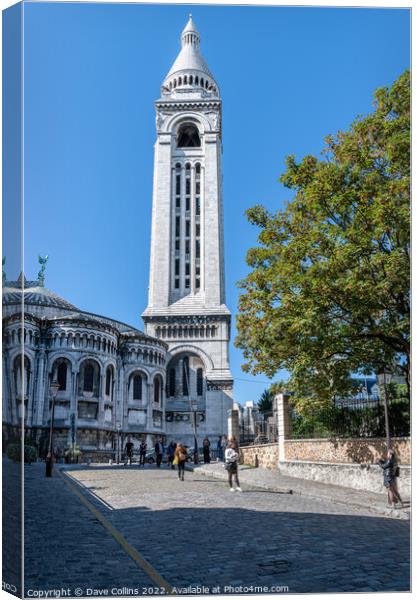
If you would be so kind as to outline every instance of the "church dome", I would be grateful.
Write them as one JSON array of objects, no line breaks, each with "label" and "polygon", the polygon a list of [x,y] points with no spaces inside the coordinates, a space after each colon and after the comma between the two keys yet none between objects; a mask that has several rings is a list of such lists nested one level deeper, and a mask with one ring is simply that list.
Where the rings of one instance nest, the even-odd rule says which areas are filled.
[{"label": "church dome", "polygon": [[[52,291],[44,287],[39,285],[38,281],[27,281],[25,278],[24,285],[24,301],[25,305],[31,305],[48,307],[69,310],[78,310],[75,306]],[[3,290],[3,306],[21,304],[21,281],[6,281]]]},{"label": "church dome", "polygon": [[218,87],[200,51],[200,35],[190,15],[189,19],[181,35],[181,49],[165,79],[162,88],[163,94],[197,92],[202,96],[219,96]]}]

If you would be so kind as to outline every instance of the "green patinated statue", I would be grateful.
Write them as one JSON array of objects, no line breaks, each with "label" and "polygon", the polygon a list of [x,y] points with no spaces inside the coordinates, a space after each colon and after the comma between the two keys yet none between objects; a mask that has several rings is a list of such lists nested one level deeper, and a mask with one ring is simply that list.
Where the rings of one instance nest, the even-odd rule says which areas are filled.
[{"label": "green patinated statue", "polygon": [[40,255],[38,255],[38,261],[41,266],[41,268],[38,274],[38,283],[40,286],[44,286],[45,274],[46,265],[49,258],[47,254],[44,258]]}]

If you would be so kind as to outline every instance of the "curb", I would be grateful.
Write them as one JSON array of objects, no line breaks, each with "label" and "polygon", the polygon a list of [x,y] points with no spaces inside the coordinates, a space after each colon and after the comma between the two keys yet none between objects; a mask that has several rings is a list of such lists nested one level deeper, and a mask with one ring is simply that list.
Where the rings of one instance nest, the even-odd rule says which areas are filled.
[{"label": "curb", "polygon": [[[403,511],[395,509],[391,509],[375,506],[366,506],[362,503],[354,501],[342,500],[338,497],[335,497],[330,494],[324,498],[322,495],[311,493],[307,490],[296,490],[289,488],[282,488],[260,483],[246,483],[251,487],[257,488],[279,493],[310,497],[316,500],[327,500],[333,503],[362,509],[366,507],[369,511],[381,516],[403,520],[410,520],[410,513],[407,509]],[[205,476],[225,481],[227,481],[227,475],[219,472],[209,472],[199,469],[198,472]],[[193,471],[195,466],[187,465],[188,470]]]}]

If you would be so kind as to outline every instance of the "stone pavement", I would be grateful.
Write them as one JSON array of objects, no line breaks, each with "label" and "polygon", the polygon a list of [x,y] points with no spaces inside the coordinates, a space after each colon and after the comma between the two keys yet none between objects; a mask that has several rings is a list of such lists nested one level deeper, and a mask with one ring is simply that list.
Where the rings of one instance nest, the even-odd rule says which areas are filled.
[{"label": "stone pavement", "polygon": [[[255,587],[272,592],[274,587],[287,586],[289,592],[408,591],[410,587],[409,552],[409,522],[374,515],[366,506],[358,507],[335,503],[326,498],[318,499],[298,494],[283,494],[246,484],[244,492],[231,494],[223,481],[203,476],[199,471],[186,473],[184,483],[178,480],[175,472],[167,468],[93,465],[85,467],[77,466],[63,469],[64,474],[125,538],[177,592],[188,586],[207,586],[207,593],[258,592]],[[71,490],[57,473],[49,480],[43,478],[43,464],[26,467],[26,588],[47,589],[62,587],[80,588],[85,596],[87,588],[104,589],[156,589],[155,582],[140,568]]]},{"label": "stone pavement", "polygon": [[[405,509],[395,509],[387,508],[387,496],[386,492],[379,494],[360,490],[356,490],[309,480],[291,477],[280,474],[278,470],[274,471],[242,465],[239,469],[239,478],[242,485],[248,485],[271,491],[301,495],[317,499],[326,499],[334,503],[342,504],[360,508],[366,507],[370,512],[394,518],[410,520],[411,510],[409,498],[403,498]],[[187,467],[196,473],[222,480],[227,481],[228,475],[221,462]],[[381,489],[383,490],[381,475]]]}]

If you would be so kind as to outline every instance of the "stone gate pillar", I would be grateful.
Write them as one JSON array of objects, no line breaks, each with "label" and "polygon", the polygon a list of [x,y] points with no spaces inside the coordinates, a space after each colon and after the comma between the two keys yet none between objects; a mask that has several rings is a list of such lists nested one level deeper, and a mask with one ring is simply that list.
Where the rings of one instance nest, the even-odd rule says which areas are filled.
[{"label": "stone gate pillar", "polygon": [[228,411],[228,438],[230,439],[234,436],[239,442],[239,409],[234,406],[231,410]]},{"label": "stone gate pillar", "polygon": [[285,461],[285,440],[290,439],[292,431],[291,420],[291,413],[290,396],[281,393],[276,396],[276,409],[278,433],[279,449],[279,461]]}]

